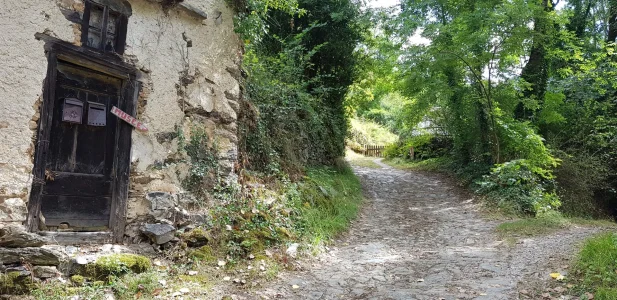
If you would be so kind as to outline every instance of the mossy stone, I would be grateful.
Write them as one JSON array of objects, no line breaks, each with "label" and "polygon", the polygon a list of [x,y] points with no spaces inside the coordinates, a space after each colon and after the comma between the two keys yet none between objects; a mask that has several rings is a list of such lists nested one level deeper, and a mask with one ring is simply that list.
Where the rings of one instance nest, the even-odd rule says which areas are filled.
[{"label": "mossy stone", "polygon": [[83,276],[79,275],[74,275],[70,277],[71,281],[77,286],[82,286],[85,282],[85,278]]},{"label": "mossy stone", "polygon": [[131,254],[113,254],[111,255],[103,256],[99,258],[93,263],[86,266],[85,274],[86,276],[98,279],[106,278],[110,276],[119,276],[130,272],[137,273],[142,273],[150,269],[152,265],[150,259],[141,255]]},{"label": "mossy stone", "polygon": [[206,262],[213,262],[217,261],[217,259],[212,248],[209,246],[204,246],[202,247],[191,252],[190,252],[188,256],[195,259]]},{"label": "mossy stone", "polygon": [[208,244],[212,239],[210,233],[202,228],[199,227],[181,235],[182,240],[190,247],[200,247]]}]

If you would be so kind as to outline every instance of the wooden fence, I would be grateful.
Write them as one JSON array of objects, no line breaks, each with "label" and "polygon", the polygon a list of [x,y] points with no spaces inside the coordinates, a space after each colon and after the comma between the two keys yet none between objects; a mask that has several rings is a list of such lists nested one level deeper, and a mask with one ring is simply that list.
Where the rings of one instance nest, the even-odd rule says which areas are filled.
[{"label": "wooden fence", "polygon": [[383,157],[383,152],[385,148],[385,146],[373,145],[364,145],[363,155],[365,156],[376,157]]}]

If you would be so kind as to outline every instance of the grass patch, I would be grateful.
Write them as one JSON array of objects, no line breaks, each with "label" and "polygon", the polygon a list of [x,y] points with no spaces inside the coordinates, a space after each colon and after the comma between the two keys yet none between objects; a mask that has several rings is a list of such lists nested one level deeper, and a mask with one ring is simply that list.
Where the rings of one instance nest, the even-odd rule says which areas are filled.
[{"label": "grass patch", "polygon": [[440,157],[438,158],[434,158],[423,160],[410,160],[398,158],[388,159],[384,160],[383,162],[395,168],[403,170],[433,171],[443,172],[450,170],[451,160],[445,157]]},{"label": "grass patch", "polygon": [[147,273],[136,274],[130,273],[120,277],[111,277],[109,281],[102,281],[86,282],[84,278],[78,275],[81,278],[79,286],[72,286],[56,281],[48,283],[42,283],[30,292],[34,299],[46,300],[62,300],[71,298],[77,296],[81,299],[106,299],[106,294],[111,292],[115,295],[116,299],[123,300],[135,299],[137,297],[144,299],[152,299],[151,295],[158,289],[160,290],[160,286],[159,282],[160,276],[157,272],[145,272]]},{"label": "grass patch", "polygon": [[589,239],[585,243],[579,255],[575,268],[575,274],[580,276],[582,286],[588,288],[614,288],[617,283],[617,235],[613,233],[604,233]]},{"label": "grass patch", "polygon": [[617,288],[599,288],[595,294],[595,295],[594,299],[599,300],[612,300],[617,299]]},{"label": "grass patch", "polygon": [[371,157],[366,157],[353,151],[348,149],[346,152],[346,158],[349,163],[356,166],[370,168],[380,168],[382,167],[378,164],[374,162],[375,158]]},{"label": "grass patch", "polygon": [[532,236],[548,234],[576,225],[580,226],[599,227],[617,227],[615,223],[607,220],[597,220],[578,218],[568,218],[557,212],[552,211],[533,218],[526,218],[504,223],[497,226],[496,230],[502,237],[523,236]]},{"label": "grass patch", "polygon": [[112,288],[118,299],[123,300],[135,299],[136,297],[147,298],[154,293],[155,290],[160,287],[159,280],[160,279],[159,274],[152,272],[148,272],[140,274],[132,274],[129,276],[125,276],[112,283]]},{"label": "grass patch", "polygon": [[301,188],[302,207],[300,211],[301,220],[298,225],[301,226],[301,231],[304,237],[309,239],[309,242],[314,245],[327,241],[339,234],[348,228],[350,221],[356,218],[358,212],[363,199],[361,185],[359,180],[347,165],[343,168],[336,169],[330,168],[320,168],[310,169],[307,174],[307,184]]},{"label": "grass patch", "polygon": [[570,222],[558,213],[551,213],[535,218],[527,218],[501,224],[497,226],[496,231],[502,236],[532,236],[546,234],[558,231],[569,226]]},{"label": "grass patch", "polygon": [[586,291],[595,295],[594,299],[601,300],[612,300],[617,299],[617,234],[613,233],[603,233],[588,239],[584,244],[579,254],[573,269],[573,280],[576,285],[574,292],[583,295]]}]

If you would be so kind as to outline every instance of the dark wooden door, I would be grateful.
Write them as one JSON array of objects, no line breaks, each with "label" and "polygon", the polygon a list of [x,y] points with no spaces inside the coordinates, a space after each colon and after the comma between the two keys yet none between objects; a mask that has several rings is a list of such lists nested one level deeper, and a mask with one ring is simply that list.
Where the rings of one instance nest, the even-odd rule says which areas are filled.
[{"label": "dark wooden door", "polygon": [[111,76],[58,60],[55,87],[53,111],[48,113],[53,114],[49,137],[49,146],[45,159],[45,183],[41,196],[41,212],[45,219],[45,225],[52,228],[65,223],[71,229],[85,231],[99,231],[109,228],[114,180],[113,175],[114,159],[116,148],[117,119],[109,112],[112,106],[117,106],[122,92],[122,79]]}]

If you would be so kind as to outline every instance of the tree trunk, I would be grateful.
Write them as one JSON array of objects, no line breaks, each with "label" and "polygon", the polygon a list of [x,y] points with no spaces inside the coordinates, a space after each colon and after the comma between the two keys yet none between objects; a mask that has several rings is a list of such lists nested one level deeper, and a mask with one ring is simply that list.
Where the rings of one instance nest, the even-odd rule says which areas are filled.
[{"label": "tree trunk", "polygon": [[[546,56],[546,50],[550,40],[549,33],[554,27],[549,17],[550,12],[554,9],[551,0],[542,0],[542,9],[534,19],[534,30],[533,43],[528,62],[523,69],[520,77],[530,84],[530,88],[523,91],[524,97],[534,99],[542,103],[546,89],[548,78],[548,62]],[[534,111],[528,108],[520,101],[515,110],[515,117],[520,120],[524,120],[533,119]]]},{"label": "tree trunk", "polygon": [[617,0],[609,0],[609,25],[607,38],[607,42],[614,42],[617,38]]},{"label": "tree trunk", "polygon": [[567,27],[568,31],[574,32],[577,38],[583,38],[585,31],[587,27],[589,17],[591,12],[592,2],[593,0],[571,0],[569,1],[573,8],[573,14]]}]

